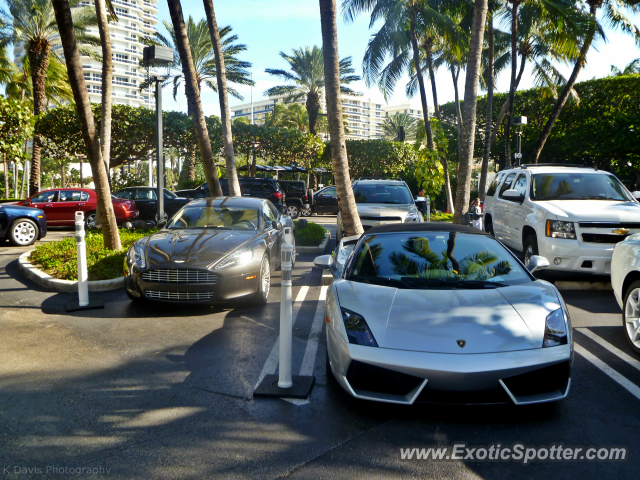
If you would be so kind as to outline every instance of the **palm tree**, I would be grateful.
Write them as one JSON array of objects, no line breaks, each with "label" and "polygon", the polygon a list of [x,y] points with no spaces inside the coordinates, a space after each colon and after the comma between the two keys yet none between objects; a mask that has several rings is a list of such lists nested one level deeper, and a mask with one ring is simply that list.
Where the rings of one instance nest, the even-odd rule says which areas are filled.
[{"label": "palm tree", "polygon": [[[332,166],[333,172],[336,182],[338,203],[342,219],[342,224],[347,236],[360,235],[364,232],[357,210],[349,172],[349,166],[345,140],[342,109],[341,92],[343,87],[342,68],[344,60],[340,61],[338,55],[337,24],[337,12],[335,0],[319,0],[323,43],[322,53],[323,61],[321,85],[326,89],[326,99],[330,136],[330,143]],[[310,131],[315,134],[315,122],[312,131],[310,122]]]},{"label": "palm tree", "polygon": [[555,103],[554,108],[538,139],[532,153],[532,160],[536,163],[553,127],[570,95],[580,72],[586,61],[587,55],[597,35],[604,37],[604,29],[602,24],[597,18],[597,13],[601,7],[604,11],[604,19],[608,26],[619,29],[635,36],[636,43],[640,45],[640,30],[625,14],[624,9],[636,14],[640,12],[640,4],[635,0],[585,0],[589,7],[589,19],[587,31],[576,59],[572,73]]},{"label": "palm tree", "polygon": [[[281,51],[280,55],[289,65],[289,71],[280,69],[266,69],[265,71],[270,74],[293,83],[293,85],[282,85],[270,88],[265,92],[265,96],[275,96],[286,95],[285,103],[289,103],[306,97],[306,106],[309,117],[309,130],[312,134],[317,135],[317,118],[320,111],[320,100],[325,88],[325,75],[323,59],[323,49],[315,46],[292,50],[291,56]],[[361,94],[346,86],[351,83],[360,80],[360,76],[354,75],[351,57],[347,57],[339,61],[340,89],[342,94],[359,96]]]},{"label": "palm tree", "polygon": [[175,41],[185,81],[185,91],[188,102],[188,110],[193,119],[196,139],[202,158],[210,192],[215,196],[222,196],[222,191],[219,180],[207,127],[200,99],[200,91],[197,74],[188,36],[188,31],[184,21],[180,0],[168,0],[168,4],[175,36]]},{"label": "palm tree", "polygon": [[466,71],[463,119],[461,155],[458,168],[458,182],[455,203],[454,223],[464,223],[463,218],[467,212],[470,198],[470,186],[474,147],[476,123],[477,94],[486,18],[488,7],[488,0],[476,0],[474,4]]},{"label": "palm tree", "polygon": [[121,250],[121,244],[112,203],[107,171],[101,157],[99,137],[96,132],[95,123],[84,78],[82,63],[77,44],[69,0],[52,0],[51,4],[54,11],[66,62],[70,84],[73,91],[88,159],[91,165],[93,178],[95,183],[99,209],[102,215],[103,234],[105,247],[114,250]]},{"label": "palm tree", "polygon": [[[57,58],[52,56],[48,66],[45,81],[45,90],[46,104],[58,106],[73,99],[73,93],[69,85],[69,80],[65,64]],[[28,58],[25,57],[20,67],[14,69],[12,78],[6,85],[6,94],[10,97],[23,100],[33,100],[33,91]]]},{"label": "palm tree", "polygon": [[[23,41],[26,51],[26,56],[29,60],[31,77],[33,88],[33,103],[34,115],[38,115],[46,109],[46,99],[45,80],[51,56],[59,57],[54,47],[61,45],[59,30],[56,23],[53,6],[50,0],[6,0],[7,10],[1,10],[0,14],[8,24],[12,24],[11,41],[15,44]],[[95,14],[88,8],[79,8],[74,11],[73,26],[77,34],[75,38],[79,44],[99,45],[99,40],[86,34],[87,27],[96,24]],[[40,181],[41,137],[37,135],[34,138],[31,162],[30,187],[30,194],[35,194],[39,189]],[[77,7],[81,0],[69,0],[70,8]]]},{"label": "palm tree", "polygon": [[629,75],[640,74],[640,58],[637,58],[628,64],[622,71],[614,65],[611,65],[611,76],[625,76]]},{"label": "palm tree", "polygon": [[416,137],[418,123],[416,119],[405,113],[397,113],[391,116],[387,115],[381,125],[382,133],[378,135],[389,140],[397,139],[400,126],[404,128],[405,138],[408,141],[414,141]]},{"label": "palm tree", "polygon": [[[203,83],[213,91],[218,92],[215,56],[206,20],[202,18],[197,24],[190,15],[185,26],[195,70],[196,79],[199,91]],[[229,83],[251,86],[255,84],[250,77],[250,73],[247,69],[251,67],[252,63],[237,59],[238,54],[247,50],[247,45],[237,43],[238,35],[232,35],[232,26],[226,26],[218,30],[223,51],[226,77]],[[173,82],[173,97],[177,98],[178,89],[184,82],[181,65],[181,58],[177,47],[174,26],[163,20],[163,24],[169,35],[165,36],[158,32],[151,37],[142,38],[143,43],[160,45],[170,48],[174,51],[174,60],[170,67],[175,73],[166,79],[166,83]],[[244,99],[236,89],[227,86],[228,94],[240,100]],[[148,89],[148,83],[142,83],[140,90]]]}]

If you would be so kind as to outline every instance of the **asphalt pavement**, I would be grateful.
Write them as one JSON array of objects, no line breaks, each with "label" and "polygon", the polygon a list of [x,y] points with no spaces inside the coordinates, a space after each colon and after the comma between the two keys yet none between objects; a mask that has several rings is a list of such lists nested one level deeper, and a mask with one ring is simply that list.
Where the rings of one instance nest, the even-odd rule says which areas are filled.
[{"label": "asphalt pavement", "polygon": [[[563,402],[529,407],[418,405],[408,407],[357,401],[328,381],[325,373],[324,302],[327,287],[321,287],[321,271],[313,267],[313,254],[300,254],[293,273],[294,318],[293,374],[314,374],[317,382],[308,400],[254,399],[251,394],[263,375],[277,371],[273,353],[279,331],[280,275],[275,273],[267,306],[251,306],[242,301],[219,307],[139,306],[130,302],[122,290],[90,294],[106,303],[103,310],[67,313],[64,307],[75,295],[46,291],[17,273],[16,259],[25,249],[4,245],[0,247],[0,478],[113,478],[274,479],[283,477],[301,479],[365,479],[417,478],[496,479],[602,478],[637,479],[640,462],[640,358],[630,350],[623,335],[620,310],[611,292],[563,291],[573,322],[576,347],[571,393]],[[558,444],[581,447],[622,446],[629,450],[626,462],[495,462],[402,459],[401,449],[451,446],[456,441],[472,446],[509,445],[519,442],[536,447]],[[335,217],[310,217],[331,230],[335,239]],[[46,240],[73,234],[69,231],[55,231]]]}]

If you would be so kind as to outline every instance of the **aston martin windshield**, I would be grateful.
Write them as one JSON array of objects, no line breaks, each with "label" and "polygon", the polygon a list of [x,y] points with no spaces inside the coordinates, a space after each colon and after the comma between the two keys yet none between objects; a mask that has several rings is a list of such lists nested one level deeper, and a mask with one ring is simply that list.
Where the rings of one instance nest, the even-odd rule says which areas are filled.
[{"label": "aston martin windshield", "polygon": [[533,175],[532,200],[601,200],[630,201],[634,200],[616,178],[608,174],[580,173],[548,173]]},{"label": "aston martin windshield", "polygon": [[366,236],[360,243],[349,268],[347,280],[408,289],[457,288],[473,289],[494,288],[531,282],[530,276],[504,247],[498,241],[483,235],[470,234],[455,232],[407,232],[405,233],[390,233]]},{"label": "aston martin windshield", "polygon": [[213,228],[231,230],[257,230],[258,226],[258,210],[235,207],[197,206],[193,206],[184,208],[176,214],[167,226],[170,229],[188,229]]},{"label": "aston martin windshield", "polygon": [[373,203],[396,204],[410,204],[414,203],[411,193],[405,185],[388,185],[360,184],[355,186],[354,191],[355,199],[356,203]]}]

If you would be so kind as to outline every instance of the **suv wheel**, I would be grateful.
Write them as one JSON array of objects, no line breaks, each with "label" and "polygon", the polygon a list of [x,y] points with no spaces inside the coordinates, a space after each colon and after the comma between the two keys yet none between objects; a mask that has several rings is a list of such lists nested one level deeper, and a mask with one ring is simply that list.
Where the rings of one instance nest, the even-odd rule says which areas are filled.
[{"label": "suv wheel", "polygon": [[484,230],[492,236],[496,237],[495,236],[493,229],[493,227],[491,217],[489,217],[486,221],[484,226]]},{"label": "suv wheel", "polygon": [[287,205],[286,210],[286,215],[287,215],[293,219],[295,219],[299,217],[300,211],[299,207],[296,205]]},{"label": "suv wheel", "polygon": [[524,261],[525,267],[529,262],[532,256],[540,254],[539,253],[536,236],[532,234],[526,237],[523,245]]},{"label": "suv wheel", "polygon": [[635,281],[630,285],[625,294],[624,299],[622,319],[623,325],[627,339],[631,347],[636,354],[640,354],[640,281]]}]

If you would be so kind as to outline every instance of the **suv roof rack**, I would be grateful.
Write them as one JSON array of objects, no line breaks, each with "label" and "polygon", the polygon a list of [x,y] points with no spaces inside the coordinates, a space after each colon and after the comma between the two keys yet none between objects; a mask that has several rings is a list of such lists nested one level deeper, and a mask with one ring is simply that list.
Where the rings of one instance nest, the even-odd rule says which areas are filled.
[{"label": "suv roof rack", "polygon": [[361,177],[356,181],[365,180],[387,180],[398,181],[402,181],[402,179],[398,178],[378,177]]},{"label": "suv roof rack", "polygon": [[525,164],[514,166],[512,168],[518,168],[525,169],[534,167],[558,167],[579,168],[586,168],[591,169],[598,170],[597,167],[590,166],[586,165],[575,164],[545,163],[540,163],[538,164]]}]

